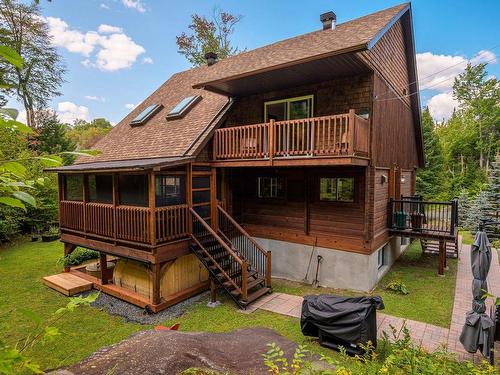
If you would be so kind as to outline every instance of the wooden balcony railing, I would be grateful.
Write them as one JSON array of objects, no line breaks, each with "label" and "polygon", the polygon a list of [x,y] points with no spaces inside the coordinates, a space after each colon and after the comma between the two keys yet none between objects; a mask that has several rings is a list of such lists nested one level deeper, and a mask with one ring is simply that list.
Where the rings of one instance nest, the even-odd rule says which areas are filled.
[{"label": "wooden balcony railing", "polygon": [[308,156],[359,156],[368,157],[369,147],[369,121],[357,115],[353,110],[346,114],[274,122],[273,120],[267,123],[218,129],[214,135],[213,154],[213,160],[244,159],[263,159]]},{"label": "wooden balcony railing", "polygon": [[171,206],[159,207],[154,210],[155,219],[154,242],[151,238],[150,223],[150,208],[135,206],[114,206],[110,204],[75,201],[60,201],[60,225],[62,230],[67,229],[87,235],[92,235],[113,240],[121,240],[141,244],[159,244],[189,236],[188,221],[188,208],[186,204]]},{"label": "wooden balcony railing", "polygon": [[389,203],[389,228],[394,232],[406,233],[420,237],[454,237],[457,235],[458,221],[458,199],[447,202],[438,202],[424,201],[418,198],[404,198],[400,200],[391,200]]}]

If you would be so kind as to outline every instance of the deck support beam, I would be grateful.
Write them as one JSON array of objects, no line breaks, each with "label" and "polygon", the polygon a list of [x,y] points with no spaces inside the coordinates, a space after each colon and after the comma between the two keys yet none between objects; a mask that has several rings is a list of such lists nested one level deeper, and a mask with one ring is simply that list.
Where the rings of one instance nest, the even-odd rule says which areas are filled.
[{"label": "deck support beam", "polygon": [[442,238],[439,242],[439,260],[438,275],[443,276],[444,276],[444,272],[446,265],[446,243]]},{"label": "deck support beam", "polygon": [[152,292],[151,301],[153,305],[157,305],[160,304],[161,300],[160,286],[161,280],[161,264],[157,263],[151,265],[152,277]]},{"label": "deck support beam", "polygon": [[100,263],[101,279],[101,283],[104,285],[108,284],[108,280],[106,276],[107,266],[107,257],[106,253],[100,252]]},{"label": "deck support beam", "polygon": [[217,302],[217,286],[213,280],[211,278],[210,283],[210,301],[213,305],[214,304]]}]

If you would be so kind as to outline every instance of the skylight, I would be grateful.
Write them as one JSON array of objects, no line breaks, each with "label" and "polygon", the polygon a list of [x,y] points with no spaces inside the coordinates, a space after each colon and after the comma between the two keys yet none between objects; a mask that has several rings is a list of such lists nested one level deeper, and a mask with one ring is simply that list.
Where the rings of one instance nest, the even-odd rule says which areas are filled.
[{"label": "skylight", "polygon": [[180,118],[187,114],[190,109],[200,100],[201,100],[201,96],[190,96],[182,99],[167,115],[167,119],[175,119]]},{"label": "skylight", "polygon": [[143,124],[150,118],[159,110],[163,107],[161,104],[155,104],[147,106],[139,115],[137,115],[130,123],[130,125],[141,125]]}]

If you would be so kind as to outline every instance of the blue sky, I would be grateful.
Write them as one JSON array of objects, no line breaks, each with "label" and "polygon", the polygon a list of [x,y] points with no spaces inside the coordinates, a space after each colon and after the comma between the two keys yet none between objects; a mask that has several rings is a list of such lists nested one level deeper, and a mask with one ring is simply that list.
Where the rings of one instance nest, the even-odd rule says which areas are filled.
[{"label": "blue sky", "polygon": [[[233,37],[234,45],[249,49],[321,28],[318,15],[329,10],[335,11],[339,23],[398,4],[400,1],[352,0],[279,1],[263,0],[241,1],[185,0],[181,1],[149,0],[56,0],[50,2],[41,0],[42,14],[49,22],[54,40],[65,60],[68,70],[66,82],[62,88],[63,95],[54,99],[51,105],[66,122],[78,117],[88,119],[104,117],[115,123],[125,116],[133,106],[140,102],[174,73],[189,68],[187,61],[176,51],[175,36],[186,30],[193,12],[211,16],[214,6],[244,16]],[[447,116],[455,105],[450,93],[453,77],[461,71],[469,58],[474,62],[489,61],[489,74],[499,77],[500,65],[495,60],[500,51],[500,30],[498,26],[499,0],[466,1],[441,1],[417,0],[412,5],[420,78],[452,66],[456,66],[421,81],[421,87],[432,86],[430,90],[422,90],[422,104],[428,103],[436,120]]]}]

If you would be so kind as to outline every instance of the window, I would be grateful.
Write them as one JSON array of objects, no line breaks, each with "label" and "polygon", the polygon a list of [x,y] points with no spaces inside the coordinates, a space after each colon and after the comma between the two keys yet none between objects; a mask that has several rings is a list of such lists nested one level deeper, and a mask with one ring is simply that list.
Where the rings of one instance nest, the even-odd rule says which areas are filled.
[{"label": "window", "polygon": [[379,249],[379,250],[377,254],[378,259],[377,260],[378,269],[382,268],[386,263],[386,251],[387,245]]},{"label": "window", "polygon": [[354,178],[320,178],[320,201],[331,201],[354,202]]},{"label": "window", "polygon": [[284,177],[257,177],[257,196],[260,198],[284,198]]},{"label": "window", "polygon": [[144,207],[148,206],[148,182],[147,175],[138,174],[136,175],[119,175],[119,202],[121,205],[144,206]]},{"label": "window", "polygon": [[310,96],[299,97],[280,100],[267,102],[264,105],[265,122],[267,122],[271,119],[278,121],[308,118],[313,116],[313,95],[308,95]]},{"label": "window", "polygon": [[155,177],[155,181],[156,207],[181,204],[185,203],[186,195],[185,176],[180,176],[158,175]]},{"label": "window", "polygon": [[83,201],[83,175],[65,175],[64,178],[64,200],[75,201]]},{"label": "window", "polygon": [[88,179],[88,183],[89,201],[91,202],[108,203],[112,203],[113,197],[113,182],[112,175],[102,175],[89,175]]},{"label": "window", "polygon": [[201,100],[201,96],[188,96],[190,97],[186,97],[179,102],[167,115],[167,119],[175,119],[183,117],[184,115],[188,113],[191,108],[200,100]]},{"label": "window", "polygon": [[130,122],[130,125],[134,126],[135,125],[141,125],[145,123],[148,120],[163,107],[161,104],[154,104],[148,106],[138,115]]}]

